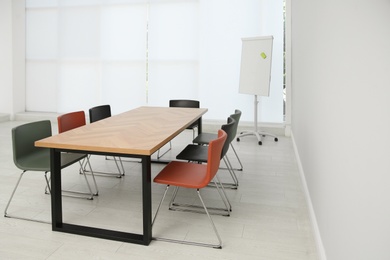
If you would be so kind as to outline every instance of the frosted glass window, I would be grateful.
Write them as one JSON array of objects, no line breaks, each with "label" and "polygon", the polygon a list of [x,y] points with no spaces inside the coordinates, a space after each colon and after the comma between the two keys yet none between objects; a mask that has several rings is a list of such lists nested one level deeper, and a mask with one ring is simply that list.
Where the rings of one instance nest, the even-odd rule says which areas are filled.
[{"label": "frosted glass window", "polygon": [[50,112],[57,111],[57,84],[58,80],[57,69],[57,62],[31,61],[26,63],[26,111],[33,111]]},{"label": "frosted glass window", "polygon": [[198,51],[199,33],[198,24],[199,20],[198,15],[198,3],[190,1],[191,2],[183,1],[183,3],[177,1],[173,2],[156,4],[150,4],[149,25],[148,41],[149,59],[152,60],[193,60],[198,58]]},{"label": "frosted glass window", "polygon": [[197,62],[150,62],[149,67],[149,73],[148,104],[156,106],[168,106],[170,99],[197,99],[198,95],[198,66]]},{"label": "frosted glass window", "polygon": [[[207,107],[209,112],[204,115],[204,119],[225,121],[227,116],[237,108],[243,111],[241,121],[254,121],[254,96],[239,93],[238,89],[241,53],[241,38],[259,36],[274,35],[274,40],[270,97],[260,97],[259,122],[283,122],[283,0],[97,0],[26,0],[26,110],[34,111],[66,112],[83,109],[102,104],[111,104],[113,115],[141,105],[167,106],[170,99],[199,99],[202,107]],[[50,98],[45,102],[40,102],[43,96]]]},{"label": "frosted glass window", "polygon": [[102,82],[102,103],[111,105],[112,114],[117,114],[128,110],[134,108],[147,105],[146,100],[146,94],[145,82],[146,66],[145,62],[114,62],[110,63],[106,63],[103,67]]},{"label": "frosted glass window", "polygon": [[98,5],[102,3],[102,0],[58,0],[61,6],[66,7],[66,6],[77,7],[87,6]]},{"label": "frosted glass window", "polygon": [[58,1],[60,0],[26,0],[26,8],[34,8],[41,7],[45,8],[50,7],[56,7],[58,5]]},{"label": "frosted glass window", "polygon": [[150,4],[150,10],[148,28],[148,69],[148,103],[151,105],[168,106],[170,99],[198,99],[198,77],[199,67],[198,63],[199,31],[199,17],[198,13],[199,3],[194,1],[173,2],[168,1],[160,3],[154,3]]},{"label": "frosted glass window", "polygon": [[59,77],[58,100],[58,105],[57,112],[64,113],[76,110],[85,110],[85,111],[99,103],[101,94],[98,90],[100,85],[100,68],[99,64],[86,62],[84,63],[74,63],[71,62],[67,63],[61,63],[59,70]]},{"label": "frosted glass window", "polygon": [[123,112],[135,107],[147,105],[146,76],[146,68],[147,36],[146,32],[147,24],[147,5],[143,4],[135,4],[133,5],[120,5],[108,6],[102,9],[101,14],[101,56],[103,61],[102,78],[102,103],[111,104],[112,114]]},{"label": "frosted glass window", "polygon": [[140,60],[145,61],[146,57],[146,32],[147,10],[146,5],[135,5],[133,6],[117,6],[104,8],[101,13],[101,50],[103,59],[130,60]]},{"label": "frosted glass window", "polygon": [[59,28],[60,52],[61,58],[74,59],[88,58],[93,59],[99,58],[100,54],[99,50],[100,48],[100,15],[99,8],[95,7],[96,8],[65,8],[60,10],[60,23]]},{"label": "frosted glass window", "polygon": [[29,26],[26,26],[26,40],[28,44],[26,46],[26,57],[29,59],[33,58],[46,59],[53,59],[57,58],[58,46],[58,12],[54,9],[46,9],[42,10],[37,10],[26,13],[26,24]]}]

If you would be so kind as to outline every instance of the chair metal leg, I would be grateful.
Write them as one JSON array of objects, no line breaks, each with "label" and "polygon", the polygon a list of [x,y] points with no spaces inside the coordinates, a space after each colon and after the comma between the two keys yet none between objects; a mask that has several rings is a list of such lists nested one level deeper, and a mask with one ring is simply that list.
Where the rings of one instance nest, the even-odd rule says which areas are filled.
[{"label": "chair metal leg", "polygon": [[119,162],[121,166],[121,168],[120,168],[116,157],[113,157],[119,173],[120,174],[119,178],[120,177],[125,175],[125,172],[124,167],[122,161],[120,157],[118,157]]},{"label": "chair metal leg", "polygon": [[[11,218],[19,219],[24,220],[32,221],[42,223],[50,224],[52,222],[50,222],[39,220],[28,218],[21,217],[12,215],[9,215],[7,212],[11,202],[18,187],[23,176],[26,171],[23,171],[20,175],[11,195],[9,199],[5,209],[4,212],[4,217]],[[45,173],[46,175],[46,172]]]},{"label": "chair metal leg", "polygon": [[[118,173],[104,172],[94,170],[93,173],[96,175],[112,177],[120,178],[125,175],[125,172],[123,164],[121,158],[119,157],[121,168],[120,168],[118,163],[116,157],[113,157],[113,159],[115,163],[118,170]],[[85,163],[83,170],[87,173],[91,173],[92,174],[92,169],[90,166],[90,170],[88,170],[86,169],[86,165]],[[90,153],[88,156],[88,163],[91,156]],[[81,168],[80,170],[80,174],[82,174]],[[121,169],[122,167],[122,171]]]},{"label": "chair metal leg", "polygon": [[[231,212],[232,211],[232,207],[227,195],[225,191],[224,184],[223,186],[218,176],[217,174],[215,177],[217,179],[217,183],[214,179],[214,183],[216,186],[218,191],[219,190],[221,191],[219,192],[222,199],[223,200],[227,210]],[[219,185],[220,187],[217,186]]]},{"label": "chair metal leg", "polygon": [[234,187],[233,188],[237,189],[239,184],[238,178],[237,177],[232,166],[232,164],[231,164],[229,159],[227,155],[225,155],[223,159],[225,163],[225,165],[226,165],[233,180],[234,184],[233,185],[231,184],[227,184]]},{"label": "chair metal leg", "polygon": [[122,174],[120,175],[124,176],[125,175],[125,171],[123,163],[121,157],[118,157],[119,161],[121,165],[122,170]]},{"label": "chair metal leg", "polygon": [[[228,170],[233,180],[233,183],[228,183],[224,182],[220,184],[222,184],[224,188],[237,189],[238,187],[238,179],[227,156],[226,154],[223,158],[223,160],[226,166],[226,168],[219,168],[222,169]],[[211,183],[207,186],[215,187],[214,183]]]},{"label": "chair metal leg", "polygon": [[218,245],[213,245],[214,248],[218,248],[221,249],[222,247],[222,241],[217,230],[215,225],[210,215],[200,194],[199,188],[198,190],[197,188],[197,192],[199,199],[200,199],[206,213],[209,219],[211,224],[212,224],[213,229],[218,239],[219,243]]},{"label": "chair metal leg", "polygon": [[[119,157],[117,158],[121,161],[120,162],[135,162],[139,163],[140,161],[140,160],[132,158],[125,158]],[[105,160],[115,160],[109,156],[105,156]],[[125,171],[123,167],[123,163],[122,164],[122,172],[124,173]]]},{"label": "chair metal leg", "polygon": [[240,165],[240,168],[235,169],[233,170],[243,171],[243,166],[239,157],[238,156],[238,155],[232,143],[230,143],[230,145],[232,148],[238,161]]},{"label": "chair metal leg", "polygon": [[[95,175],[93,171],[89,160],[87,156],[86,161],[87,165],[88,164],[91,174],[95,187],[96,192],[91,194],[95,195],[93,196],[98,196],[99,191],[98,188],[97,183],[95,177]],[[85,178],[88,185],[89,187],[89,183],[86,176],[86,172],[83,173]],[[81,162],[81,166],[82,168],[82,164]],[[90,190],[92,193],[91,189]]]},{"label": "chair metal leg", "polygon": [[160,148],[157,152],[157,159],[160,159],[162,157],[172,149],[172,144],[170,140],[169,145],[169,147],[165,152],[160,155],[160,150],[161,150]]},{"label": "chair metal leg", "polygon": [[159,204],[154,217],[152,223],[152,228],[154,224],[157,216],[158,214],[163,201],[164,201],[165,197],[170,186],[171,185],[167,185],[167,186],[164,193],[162,198]]},{"label": "chair metal leg", "polygon": [[[209,210],[211,210],[210,214],[215,215],[230,216],[230,212],[232,211],[232,208],[229,200],[224,189],[222,184],[220,182],[219,178],[216,176],[218,183],[215,180],[213,181],[214,185],[213,187],[217,188],[217,190],[225,206],[225,208],[217,207],[208,207]],[[175,211],[189,212],[205,214],[203,210],[198,210],[202,208],[202,206],[190,204],[180,203],[178,203],[174,201],[177,195],[179,186],[178,188],[177,186],[173,194],[169,205],[169,209]]]},{"label": "chair metal leg", "polygon": [[[87,160],[85,166],[83,166],[84,162],[79,161],[80,165],[80,171],[82,171],[82,173],[86,181],[86,182],[89,192],[84,192],[68,190],[62,190],[62,192],[64,192],[63,196],[77,198],[81,198],[85,199],[92,200],[94,196],[98,196],[98,189],[95,177],[92,170],[89,160]],[[96,193],[93,193],[85,172],[84,167],[86,167],[86,165],[88,165],[90,169],[91,174],[95,187]],[[45,194],[50,194],[51,192],[50,185],[50,181],[51,175],[48,179],[47,177],[47,171],[45,174],[46,183],[47,183],[45,190]],[[90,195],[88,196],[83,196],[81,195]],[[77,194],[82,194],[80,195],[75,195]]]},{"label": "chair metal leg", "polygon": [[174,201],[178,192],[179,188],[180,187],[176,186],[172,196],[171,200],[169,204],[169,208],[171,211],[171,209],[174,205]]},{"label": "chair metal leg", "polygon": [[9,200],[7,204],[4,212],[4,216],[7,217],[8,217],[7,211],[13,197],[21,180],[21,179],[23,176],[25,172],[24,170],[20,175],[20,177],[19,177],[15,187],[14,188]]},{"label": "chair metal leg", "polygon": [[[158,237],[153,237],[154,240],[158,241],[162,241],[176,243],[182,244],[199,246],[208,247],[219,249],[222,249],[222,241],[217,230],[215,225],[208,211],[200,194],[199,189],[197,189],[197,194],[208,217],[219,242],[219,244],[209,244],[196,242],[180,240],[171,239]],[[169,185],[167,185],[166,189],[157,209],[154,217],[152,223],[152,227],[154,226],[156,219],[157,216],[163,201],[164,200],[166,195],[169,188]]]}]

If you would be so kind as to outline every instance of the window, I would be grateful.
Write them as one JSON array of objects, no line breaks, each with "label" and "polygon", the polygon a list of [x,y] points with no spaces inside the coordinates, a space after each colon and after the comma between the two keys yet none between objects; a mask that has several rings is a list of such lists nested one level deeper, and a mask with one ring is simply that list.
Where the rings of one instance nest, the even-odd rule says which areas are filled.
[{"label": "window", "polygon": [[274,1],[270,0],[137,0],[59,0],[55,1],[39,0],[26,0],[26,107],[28,111],[66,112],[77,110],[86,110],[93,106],[106,103],[112,105],[113,115],[142,105],[167,106],[169,99],[182,98],[201,100],[201,106],[209,109],[204,119],[223,120],[238,107],[243,111],[242,121],[253,121],[253,97],[238,93],[241,48],[241,38],[265,35],[274,35],[271,89],[270,97],[260,98],[259,121],[276,122],[283,122],[283,0]]}]

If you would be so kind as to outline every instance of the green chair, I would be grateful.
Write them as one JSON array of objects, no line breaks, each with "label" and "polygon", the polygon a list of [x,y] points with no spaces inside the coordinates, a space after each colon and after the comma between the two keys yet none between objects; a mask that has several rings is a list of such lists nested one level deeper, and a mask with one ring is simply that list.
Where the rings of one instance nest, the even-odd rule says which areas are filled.
[{"label": "green chair", "polygon": [[[25,124],[16,127],[12,129],[13,160],[16,167],[22,170],[22,172],[18,180],[4,211],[4,216],[9,217],[34,221],[45,222],[32,219],[9,215],[7,212],[14,195],[24,174],[28,171],[35,171],[44,172],[46,184],[50,192],[50,184],[46,173],[50,172],[50,150],[46,148],[35,147],[35,141],[51,136],[52,132],[51,124],[49,120],[44,120]],[[88,156],[86,154],[68,153],[61,153],[61,169],[71,165],[77,162],[81,163],[82,160]],[[71,191],[71,193],[78,193],[87,194],[88,196],[81,198],[93,199],[94,195],[84,172],[84,176],[86,180],[89,192],[85,193],[86,192]],[[80,197],[78,196],[70,194],[66,196],[76,197]]]}]

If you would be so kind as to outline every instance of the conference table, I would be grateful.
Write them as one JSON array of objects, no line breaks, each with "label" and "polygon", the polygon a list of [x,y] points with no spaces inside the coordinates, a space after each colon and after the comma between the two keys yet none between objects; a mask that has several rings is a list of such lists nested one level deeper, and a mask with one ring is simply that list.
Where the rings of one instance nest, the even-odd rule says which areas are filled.
[{"label": "conference table", "polygon": [[[151,173],[152,155],[159,149],[197,120],[201,123],[201,118],[208,110],[204,108],[187,108],[153,107],[144,106],[62,133],[35,142],[35,146],[39,147],[50,148],[51,164],[51,208],[52,230],[56,231],[126,242],[147,245],[152,241],[152,208]],[[139,158],[142,164],[142,202],[143,234],[138,234],[94,227],[63,223],[63,207],[62,209],[60,152],[69,152],[104,155]]]}]

